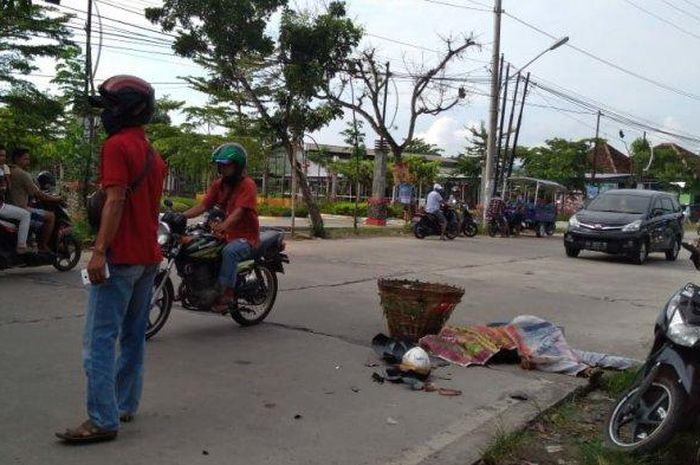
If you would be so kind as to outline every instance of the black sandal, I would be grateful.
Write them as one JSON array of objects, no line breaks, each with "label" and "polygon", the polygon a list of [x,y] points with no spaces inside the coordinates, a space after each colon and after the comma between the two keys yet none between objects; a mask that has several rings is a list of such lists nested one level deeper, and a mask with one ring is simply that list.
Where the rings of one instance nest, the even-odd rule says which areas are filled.
[{"label": "black sandal", "polygon": [[75,429],[68,429],[62,433],[55,433],[56,437],[68,444],[79,444],[99,442],[112,440],[117,437],[118,431],[116,430],[105,430],[93,424],[91,420],[87,420]]}]

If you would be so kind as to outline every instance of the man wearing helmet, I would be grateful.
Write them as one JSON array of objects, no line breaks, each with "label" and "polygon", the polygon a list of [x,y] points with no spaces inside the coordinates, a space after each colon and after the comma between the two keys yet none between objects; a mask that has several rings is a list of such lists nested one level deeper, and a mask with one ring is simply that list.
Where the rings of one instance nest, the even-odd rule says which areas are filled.
[{"label": "man wearing helmet", "polygon": [[433,189],[427,196],[425,209],[426,213],[433,215],[436,217],[441,229],[441,240],[446,240],[447,219],[442,211],[442,205],[444,201],[444,194],[442,186],[438,183],[434,183]]},{"label": "man wearing helmet", "polygon": [[[130,421],[138,408],[142,388],[145,334],[154,278],[162,258],[157,242],[158,216],[166,167],[160,156],[151,148],[143,126],[149,122],[154,112],[154,90],[149,83],[133,76],[114,76],[99,86],[99,96],[90,98],[92,105],[102,108],[101,119],[108,136],[102,147],[100,170],[100,184],[106,195],[93,253],[87,268],[91,283],[89,301],[86,314],[83,350],[83,360],[87,378],[87,408],[89,419],[79,426],[55,435],[70,444],[115,439],[121,422]],[[117,338],[119,342],[119,357],[115,360]]]},{"label": "man wearing helmet", "polygon": [[218,147],[212,154],[212,161],[216,166],[221,177],[211,185],[204,200],[198,205],[183,213],[188,218],[194,218],[217,206],[225,212],[225,219],[214,226],[214,232],[226,238],[227,244],[222,253],[222,263],[218,280],[221,297],[212,310],[221,313],[227,312],[231,305],[235,305],[235,289],[238,263],[251,257],[253,248],[259,244],[259,224],[257,212],[257,189],[254,181],[246,175],[247,154],[245,148],[237,143],[227,143]]}]

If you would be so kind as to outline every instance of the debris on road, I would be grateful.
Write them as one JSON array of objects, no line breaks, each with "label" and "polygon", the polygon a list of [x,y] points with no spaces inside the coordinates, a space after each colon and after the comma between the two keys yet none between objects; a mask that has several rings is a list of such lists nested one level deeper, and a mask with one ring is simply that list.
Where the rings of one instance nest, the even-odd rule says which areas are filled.
[{"label": "debris on road", "polygon": [[386,421],[388,425],[398,425],[399,423],[398,421],[390,417],[388,417]]}]

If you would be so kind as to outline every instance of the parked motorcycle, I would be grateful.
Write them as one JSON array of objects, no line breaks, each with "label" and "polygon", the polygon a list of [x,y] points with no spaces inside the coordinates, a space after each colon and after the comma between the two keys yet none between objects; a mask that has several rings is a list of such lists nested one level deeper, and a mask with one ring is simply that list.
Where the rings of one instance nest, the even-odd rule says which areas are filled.
[{"label": "parked motorcycle", "polygon": [[506,210],[504,218],[507,225],[504,232],[501,221],[494,217],[488,218],[487,231],[490,237],[494,237],[499,233],[504,236],[519,236],[522,228],[522,217],[519,213],[510,210]]},{"label": "parked motorcycle", "polygon": [[478,225],[475,220],[473,216],[469,210],[466,204],[462,206],[462,210],[460,226],[460,230],[465,236],[470,237],[474,237],[478,232]]},{"label": "parked motorcycle", "polygon": [[[421,239],[431,235],[441,235],[441,228],[436,216],[425,212],[419,212],[413,219],[413,224],[412,229],[416,238]],[[459,234],[460,228],[460,224],[455,210],[447,205],[441,207],[444,215],[447,220],[446,237],[451,240],[455,239]]]},{"label": "parked motorcycle", "polygon": [[[698,405],[698,370],[700,366],[700,288],[690,282],[676,292],[662,309],[655,325],[655,339],[650,353],[632,385],[615,404],[606,422],[606,442],[613,449],[634,453],[648,453],[667,443],[688,419],[693,419]],[[684,247],[691,251],[691,259],[700,271],[700,250],[691,245],[683,243]]]},{"label": "parked motorcycle", "polygon": [[[221,254],[226,242],[212,234],[210,224],[222,216],[216,211],[208,214],[204,222],[188,227],[184,216],[170,212],[162,215],[158,235],[158,241],[167,263],[156,276],[146,335],[148,340],[161,330],[168,319],[174,302],[179,301],[184,309],[201,312],[209,312],[221,295],[216,286],[222,259]],[[278,231],[261,232],[260,244],[254,251],[252,259],[239,263],[235,292],[237,302],[229,308],[229,315],[241,326],[250,326],[262,322],[273,308],[278,292],[278,282],[276,273],[284,273],[283,263],[289,263],[289,258],[284,252],[283,233]],[[176,294],[171,276],[173,266],[181,280]]]},{"label": "parked motorcycle", "polygon": [[17,231],[17,223],[12,221],[0,220],[0,270],[15,267],[32,267],[52,265],[59,271],[68,271],[74,268],[81,259],[81,243],[73,234],[72,222],[64,205],[35,203],[34,207],[53,212],[56,218],[54,229],[49,244],[53,254],[40,254],[30,253],[16,255]]}]

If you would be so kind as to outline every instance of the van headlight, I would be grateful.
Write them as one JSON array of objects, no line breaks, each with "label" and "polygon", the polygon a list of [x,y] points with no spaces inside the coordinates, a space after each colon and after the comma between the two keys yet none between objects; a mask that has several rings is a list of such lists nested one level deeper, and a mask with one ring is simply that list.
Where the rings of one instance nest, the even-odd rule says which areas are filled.
[{"label": "van headlight", "polygon": [[642,220],[640,219],[626,225],[622,228],[623,233],[624,232],[634,232],[639,231],[640,228],[642,223]]},{"label": "van headlight", "polygon": [[160,246],[164,246],[169,242],[171,235],[171,230],[170,226],[166,223],[160,221],[157,236],[157,241]]},{"label": "van headlight", "polygon": [[580,223],[577,218],[576,215],[572,215],[569,220],[569,226],[574,228],[578,228],[580,225]]}]

